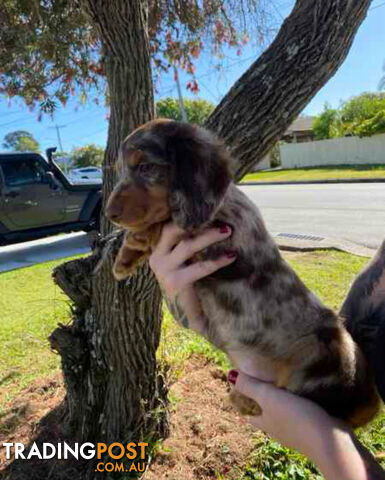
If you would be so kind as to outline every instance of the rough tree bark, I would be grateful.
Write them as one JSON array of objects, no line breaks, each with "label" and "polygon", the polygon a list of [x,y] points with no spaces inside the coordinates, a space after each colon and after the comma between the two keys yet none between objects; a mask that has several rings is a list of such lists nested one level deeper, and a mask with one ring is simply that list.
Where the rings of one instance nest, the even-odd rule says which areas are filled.
[{"label": "rough tree bark", "polygon": [[[74,302],[74,322],[69,326],[60,326],[51,336],[52,345],[61,355],[67,391],[68,431],[79,440],[114,442],[141,441],[145,438],[158,438],[167,435],[167,419],[165,411],[166,393],[162,378],[157,371],[155,355],[159,340],[161,318],[159,290],[147,266],[126,282],[115,283],[111,275],[111,264],[121,238],[113,233],[97,243],[97,247],[90,257],[64,264],[56,269],[55,280]],[[311,98],[338,68],[349,50],[354,36],[368,9],[371,0],[298,0],[292,13],[284,23],[274,43],[237,82],[215,110],[206,125],[226,140],[237,159],[234,167],[237,177],[245,172],[264,155]],[[104,43],[111,105],[111,114],[105,163],[107,167],[114,164],[119,144],[123,137],[136,126],[150,119],[153,114],[153,95],[147,33],[147,2],[143,0],[84,0],[84,4]],[[113,183],[113,172],[107,168],[104,194],[108,195]],[[101,267],[93,273],[102,258]],[[104,234],[110,229],[105,224]]]},{"label": "rough tree bark", "polygon": [[[161,297],[159,289],[147,266],[127,282],[115,282],[111,274],[112,262],[121,241],[121,235],[111,232],[110,224],[102,220],[102,234],[111,233],[103,240],[97,240],[94,254],[87,258],[68,262],[55,270],[54,279],[74,303],[74,318],[71,326],[59,326],[50,337],[51,345],[61,356],[67,394],[66,399],[67,414],[66,434],[80,441],[111,442],[147,441],[167,436],[168,431],[166,403],[167,395],[162,376],[158,373],[155,356],[160,336],[161,316]],[[103,44],[110,101],[110,117],[107,148],[104,161],[105,169],[104,200],[108,196],[114,181],[114,167],[120,143],[131,130],[154,117],[154,102],[147,30],[148,7],[146,1],[106,0],[84,0],[83,5],[100,34]],[[91,467],[88,475],[93,476]]]}]

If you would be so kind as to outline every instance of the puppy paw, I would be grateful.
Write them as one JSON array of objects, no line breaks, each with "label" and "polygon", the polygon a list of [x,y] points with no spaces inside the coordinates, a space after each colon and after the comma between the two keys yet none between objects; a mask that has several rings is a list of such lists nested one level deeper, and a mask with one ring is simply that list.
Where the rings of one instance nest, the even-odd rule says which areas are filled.
[{"label": "puppy paw", "polygon": [[262,414],[262,410],[258,403],[248,397],[245,396],[241,393],[235,390],[230,393],[230,401],[232,404],[238,411],[241,415],[250,416],[258,416]]},{"label": "puppy paw", "polygon": [[128,265],[123,262],[119,261],[115,261],[112,271],[114,277],[118,282],[127,278],[135,272],[136,268],[132,268],[132,265]]}]

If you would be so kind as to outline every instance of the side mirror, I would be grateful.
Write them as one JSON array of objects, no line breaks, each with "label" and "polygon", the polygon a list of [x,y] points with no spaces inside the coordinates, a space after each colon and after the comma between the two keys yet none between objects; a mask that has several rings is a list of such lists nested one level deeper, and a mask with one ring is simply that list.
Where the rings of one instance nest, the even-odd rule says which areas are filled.
[{"label": "side mirror", "polygon": [[47,183],[50,187],[51,188],[55,190],[59,188],[59,184],[54,175],[53,172],[49,171],[47,171],[45,175],[45,178]]}]

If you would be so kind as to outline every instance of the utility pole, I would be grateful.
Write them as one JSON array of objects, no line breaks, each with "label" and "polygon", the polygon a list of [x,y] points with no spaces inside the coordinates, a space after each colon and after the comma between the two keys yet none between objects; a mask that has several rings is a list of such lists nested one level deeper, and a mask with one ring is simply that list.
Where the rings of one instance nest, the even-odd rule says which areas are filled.
[{"label": "utility pole", "polygon": [[174,71],[174,78],[177,85],[177,88],[179,100],[180,109],[183,122],[188,122],[187,115],[185,110],[183,98],[179,80],[178,71],[175,65],[173,65]]},{"label": "utility pole", "polygon": [[48,128],[52,128],[56,129],[58,142],[60,149],[61,153],[63,150],[63,148],[60,133],[60,128],[64,128],[67,126],[65,125],[57,125],[57,123],[54,127],[50,127]]}]

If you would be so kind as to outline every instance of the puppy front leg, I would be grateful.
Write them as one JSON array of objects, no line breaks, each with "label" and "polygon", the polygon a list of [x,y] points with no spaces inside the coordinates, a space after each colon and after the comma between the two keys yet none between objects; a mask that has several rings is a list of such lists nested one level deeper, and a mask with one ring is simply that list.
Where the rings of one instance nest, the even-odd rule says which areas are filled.
[{"label": "puppy front leg", "polygon": [[113,274],[115,279],[119,281],[124,279],[133,274],[141,264],[145,262],[150,252],[137,250],[132,248],[127,241],[127,235],[126,235],[123,242],[121,247],[115,259],[113,267]]}]

